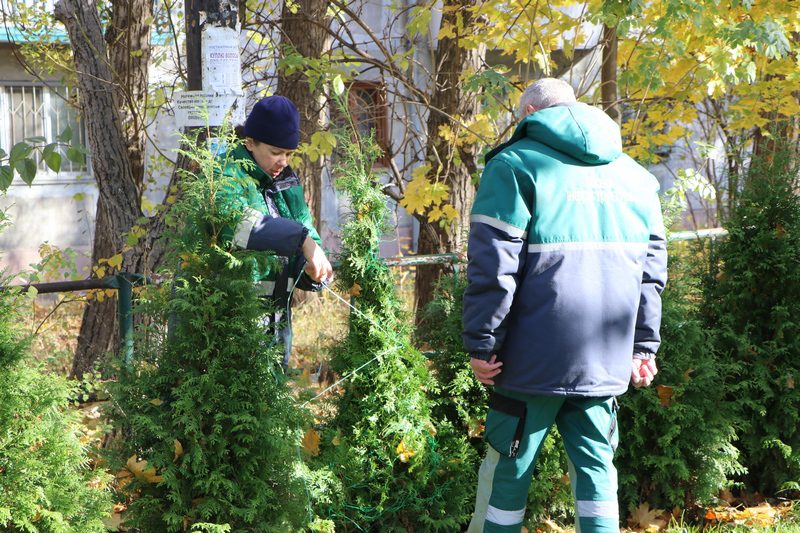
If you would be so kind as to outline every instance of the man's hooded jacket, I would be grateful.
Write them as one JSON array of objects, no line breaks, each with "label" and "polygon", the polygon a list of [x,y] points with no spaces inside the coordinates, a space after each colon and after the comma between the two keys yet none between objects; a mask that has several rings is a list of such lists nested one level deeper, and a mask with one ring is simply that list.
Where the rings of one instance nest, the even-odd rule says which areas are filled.
[{"label": "man's hooded jacket", "polygon": [[629,385],[632,354],[652,355],[658,350],[661,312],[660,294],[666,282],[666,246],[656,178],[622,152],[620,129],[602,110],[582,104],[546,108],[527,116],[518,126],[510,141],[490,151],[472,211],[469,244],[468,287],[464,296],[464,344],[470,355],[487,361],[494,353],[503,364],[501,373],[493,379],[497,386],[523,393],[549,395],[602,396],[623,394]]}]

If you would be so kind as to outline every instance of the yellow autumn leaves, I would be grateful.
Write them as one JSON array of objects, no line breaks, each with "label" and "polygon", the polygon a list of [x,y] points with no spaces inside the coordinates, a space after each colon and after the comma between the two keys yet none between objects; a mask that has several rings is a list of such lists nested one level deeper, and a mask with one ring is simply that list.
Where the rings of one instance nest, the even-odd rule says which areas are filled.
[{"label": "yellow autumn leaves", "polygon": [[[740,504],[735,506],[730,505],[707,509],[703,518],[712,529],[725,524],[747,528],[770,528],[775,527],[775,523],[790,512],[792,508],[791,502],[785,502],[774,507],[765,501],[757,505],[749,507],[744,507]],[[651,507],[645,502],[636,507],[630,507],[627,522],[630,528],[650,532],[654,532],[671,529],[670,524],[681,520],[683,509],[675,508],[670,511]],[[728,491],[723,491],[720,495],[721,502],[732,504],[732,497]]]},{"label": "yellow autumn leaves", "polygon": [[[425,215],[430,222],[438,222],[443,225],[455,222],[459,216],[457,209],[447,201],[450,195],[450,186],[440,179],[441,168],[435,170],[429,162],[416,167],[411,173],[412,179],[406,185],[404,197],[399,203],[412,214]],[[439,126],[438,136],[455,147],[466,145],[477,144],[481,146],[490,146],[496,142],[498,133],[491,116],[482,113],[465,123],[456,116],[453,125],[443,124]]]},{"label": "yellow autumn leaves", "polygon": [[[137,455],[132,455],[127,461],[124,469],[117,473],[116,477],[121,486],[125,484],[133,477],[146,483],[158,483],[163,481],[163,477],[158,473],[154,467],[148,467],[148,461],[144,459],[140,459]],[[173,461],[177,461],[184,453],[183,446],[179,439],[174,439],[174,452]]]},{"label": "yellow autumn leaves", "polygon": [[[315,457],[319,455],[320,451],[320,434],[315,428],[309,428],[305,433],[301,441],[301,448],[307,456]],[[395,450],[398,460],[403,463],[408,463],[417,453],[410,444],[407,443],[405,439],[401,439]],[[429,421],[428,426],[428,430],[431,435],[435,437],[437,430],[433,424]],[[331,443],[335,446],[341,445],[341,440],[338,434],[332,439]]]},{"label": "yellow autumn leaves", "polygon": [[432,222],[440,221],[446,224],[458,218],[458,212],[451,204],[447,203],[450,187],[443,182],[430,180],[428,176],[431,169],[431,164],[425,164],[416,168],[412,173],[412,179],[406,186],[404,198],[400,201],[400,205],[404,207],[412,214],[427,215],[428,220]]}]

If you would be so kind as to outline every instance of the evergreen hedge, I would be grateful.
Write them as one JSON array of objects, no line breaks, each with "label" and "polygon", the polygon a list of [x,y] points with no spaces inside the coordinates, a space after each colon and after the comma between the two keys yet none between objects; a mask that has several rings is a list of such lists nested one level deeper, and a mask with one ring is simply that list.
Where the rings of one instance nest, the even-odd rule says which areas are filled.
[{"label": "evergreen hedge", "polygon": [[297,407],[280,368],[281,348],[273,345],[260,320],[266,308],[255,292],[251,275],[252,261],[271,261],[267,255],[222,247],[218,228],[234,225],[215,204],[216,194],[229,180],[221,174],[227,155],[217,157],[207,149],[185,154],[195,160],[199,172],[183,176],[181,198],[173,208],[175,223],[168,239],[169,264],[181,267],[165,274],[174,281],[143,294],[137,311],[149,315],[153,327],[140,331],[133,365],[119,367],[119,382],[112,392],[120,438],[115,440],[114,455],[117,467],[122,469],[123,492],[130,501],[125,524],[144,533],[225,530],[236,532],[299,531],[309,520],[298,447],[303,426],[309,423],[308,414]]},{"label": "evergreen hedge", "polygon": [[[422,319],[417,335],[418,341],[432,350],[431,362],[433,373],[439,385],[435,398],[434,411],[438,416],[447,419],[464,435],[468,436],[476,452],[473,468],[477,470],[486,451],[483,430],[488,404],[489,389],[475,379],[469,361],[469,355],[463,351],[462,333],[463,329],[462,314],[463,296],[467,283],[466,276],[463,270],[441,278],[436,286],[432,300],[422,311]],[[553,518],[566,521],[574,515],[570,486],[567,476],[567,458],[556,427],[552,428],[546,439],[538,458],[527,501],[526,524],[533,530],[546,519]]]},{"label": "evergreen hedge", "polygon": [[726,376],[731,375],[727,363],[713,350],[713,332],[706,328],[701,314],[703,269],[702,256],[695,250],[670,243],[669,281],[662,295],[663,310],[661,327],[662,343],[656,360],[659,372],[650,388],[631,389],[621,397],[619,414],[620,442],[615,462],[619,474],[620,500],[623,511],[647,501],[654,508],[691,508],[700,503],[710,503],[720,490],[729,486],[728,477],[743,470],[737,459],[738,453],[733,443],[736,436],[736,409],[726,395]]},{"label": "evergreen hedge", "polygon": [[[85,432],[70,399],[74,394],[74,385],[61,377],[49,374],[27,358],[30,338],[22,329],[21,304],[28,297],[16,291],[1,291],[0,296],[0,530],[10,532],[53,533],[82,533],[106,531],[102,520],[111,514],[111,496],[107,486],[110,477],[94,467],[82,438]],[[2,275],[0,285],[9,284],[10,280]]]},{"label": "evergreen hedge", "polygon": [[322,433],[322,452],[316,462],[336,477],[340,493],[328,495],[327,503],[318,502],[320,514],[334,521],[337,531],[427,531],[460,531],[470,512],[476,475],[473,451],[447,420],[434,418],[430,395],[437,387],[423,355],[411,345],[408,321],[402,312],[391,272],[378,260],[378,249],[387,216],[386,200],[371,169],[377,152],[371,142],[361,145],[345,142],[343,161],[336,173],[336,185],[349,198],[352,214],[342,230],[341,268],[337,272],[337,286],[351,294],[356,310],[350,314],[348,336],[333,350],[331,366],[343,378],[342,391],[335,401],[335,415]]},{"label": "evergreen hedge", "polygon": [[782,489],[800,489],[800,388],[796,383],[800,375],[800,199],[797,194],[800,163],[797,147],[782,146],[774,152],[755,158],[750,167],[747,181],[726,227],[729,236],[718,247],[716,268],[707,286],[709,327],[714,331],[717,348],[730,376],[727,390],[729,399],[739,405],[742,428],[738,445],[748,472],[742,479],[748,489],[771,495]]}]

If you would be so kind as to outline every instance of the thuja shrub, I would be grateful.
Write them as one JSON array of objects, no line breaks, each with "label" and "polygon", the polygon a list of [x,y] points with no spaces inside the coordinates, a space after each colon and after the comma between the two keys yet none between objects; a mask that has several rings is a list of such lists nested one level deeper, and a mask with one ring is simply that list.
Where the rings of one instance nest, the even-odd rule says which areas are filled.
[{"label": "thuja shrub", "polygon": [[[430,360],[434,376],[438,384],[433,411],[436,417],[446,419],[462,434],[468,437],[476,452],[474,467],[477,471],[480,460],[486,452],[483,430],[488,405],[489,389],[475,379],[469,361],[469,355],[463,351],[462,334],[463,295],[467,284],[465,272],[461,271],[441,278],[436,286],[432,300],[422,311],[420,326],[417,332],[418,342],[430,348],[432,354]],[[566,454],[558,436],[557,428],[553,429],[546,439],[538,458],[528,498],[526,518],[529,527],[533,529],[545,518],[567,519],[574,514],[569,482],[566,476],[567,468]]]},{"label": "thuja shrub", "polygon": [[489,396],[489,389],[475,379],[469,361],[469,355],[463,351],[462,334],[463,329],[462,322],[463,294],[467,285],[465,272],[459,272],[442,276],[437,283],[431,301],[422,309],[416,336],[418,342],[421,346],[429,348],[431,352],[430,358],[433,374],[439,385],[434,411],[438,417],[447,419],[464,434],[469,436],[478,453],[483,456],[485,449],[482,437],[482,428]]},{"label": "thuja shrub", "polygon": [[217,192],[231,179],[221,174],[228,157],[201,150],[186,155],[195,159],[200,171],[183,176],[181,198],[174,206],[174,232],[167,239],[169,265],[181,266],[177,271],[164,273],[174,281],[144,294],[138,311],[148,314],[154,327],[138,332],[134,361],[119,368],[119,384],[111,391],[120,435],[113,447],[123,492],[130,502],[124,523],[144,533],[202,530],[259,531],[299,531],[308,523],[306,492],[300,476],[301,466],[297,448],[307,416],[295,404],[279,366],[281,355],[260,323],[265,310],[254,289],[251,274],[254,262],[272,260],[263,253],[236,251],[220,237],[220,228],[231,226],[238,215],[216,205]]},{"label": "thuja shrub", "polygon": [[322,433],[321,453],[317,460],[337,478],[340,492],[317,502],[318,511],[335,523],[336,531],[461,531],[470,511],[475,479],[473,450],[448,421],[433,417],[431,395],[437,386],[427,367],[425,358],[410,342],[411,333],[395,290],[392,275],[378,257],[378,249],[388,212],[384,196],[371,172],[376,153],[374,146],[344,143],[344,160],[336,174],[336,185],[349,200],[353,213],[342,229],[341,268],[336,272],[339,289],[350,292],[355,309],[349,316],[349,334],[332,351],[331,367],[343,378],[341,394],[334,400],[336,413]]},{"label": "thuja shrub", "polygon": [[[5,291],[0,293],[0,530],[10,532],[73,533],[106,531],[102,519],[110,515],[112,505],[110,492],[107,487],[108,475],[94,469],[81,438],[85,434],[70,400],[74,387],[64,378],[46,373],[26,360],[29,339],[20,327],[21,320],[17,299],[28,297]],[[3,278],[0,283],[5,284],[9,281]]]},{"label": "thuja shrub", "polygon": [[800,390],[797,383],[800,372],[800,234],[800,199],[797,194],[799,159],[796,149],[782,148],[773,153],[753,160],[744,189],[727,225],[728,237],[719,247],[718,259],[721,270],[711,280],[709,286],[710,320],[715,331],[720,356],[734,372],[729,391],[730,397],[740,405],[744,423],[738,444],[748,473],[743,479],[750,488],[770,495],[783,488],[800,488]]},{"label": "thuja shrub", "polygon": [[675,507],[685,508],[709,501],[728,485],[728,476],[743,471],[737,460],[738,453],[733,443],[737,424],[736,412],[726,393],[726,378],[730,371],[727,362],[719,358],[713,349],[713,339],[700,313],[703,297],[701,293],[702,259],[695,251],[670,244],[670,280],[662,295],[663,312],[661,327],[662,343],[656,360],[659,371],[653,385],[647,388],[633,389],[621,397],[619,415],[620,443],[615,461],[618,471],[621,503],[623,510],[647,501],[651,506],[669,509]]}]

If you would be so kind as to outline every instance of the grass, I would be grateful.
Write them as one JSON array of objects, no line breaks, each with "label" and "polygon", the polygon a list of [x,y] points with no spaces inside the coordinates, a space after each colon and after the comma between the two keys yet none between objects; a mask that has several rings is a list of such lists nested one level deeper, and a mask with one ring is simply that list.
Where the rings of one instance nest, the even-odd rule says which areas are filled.
[{"label": "grass", "polygon": [[[319,294],[302,293],[301,298],[296,298],[293,310],[293,346],[290,366],[297,368],[317,367],[327,362],[329,348],[347,334],[347,321],[350,309],[344,302],[332,295],[329,289],[325,289]],[[413,307],[413,275],[409,269],[394,269],[396,285],[409,318]],[[349,295],[336,292],[340,297],[349,302]]]},{"label": "grass", "polygon": [[23,313],[23,317],[25,329],[32,337],[29,351],[30,355],[34,360],[44,363],[48,370],[65,376],[69,374],[80,328],[84,304],[84,300],[68,295],[67,297],[48,295],[42,295],[30,300]]}]

